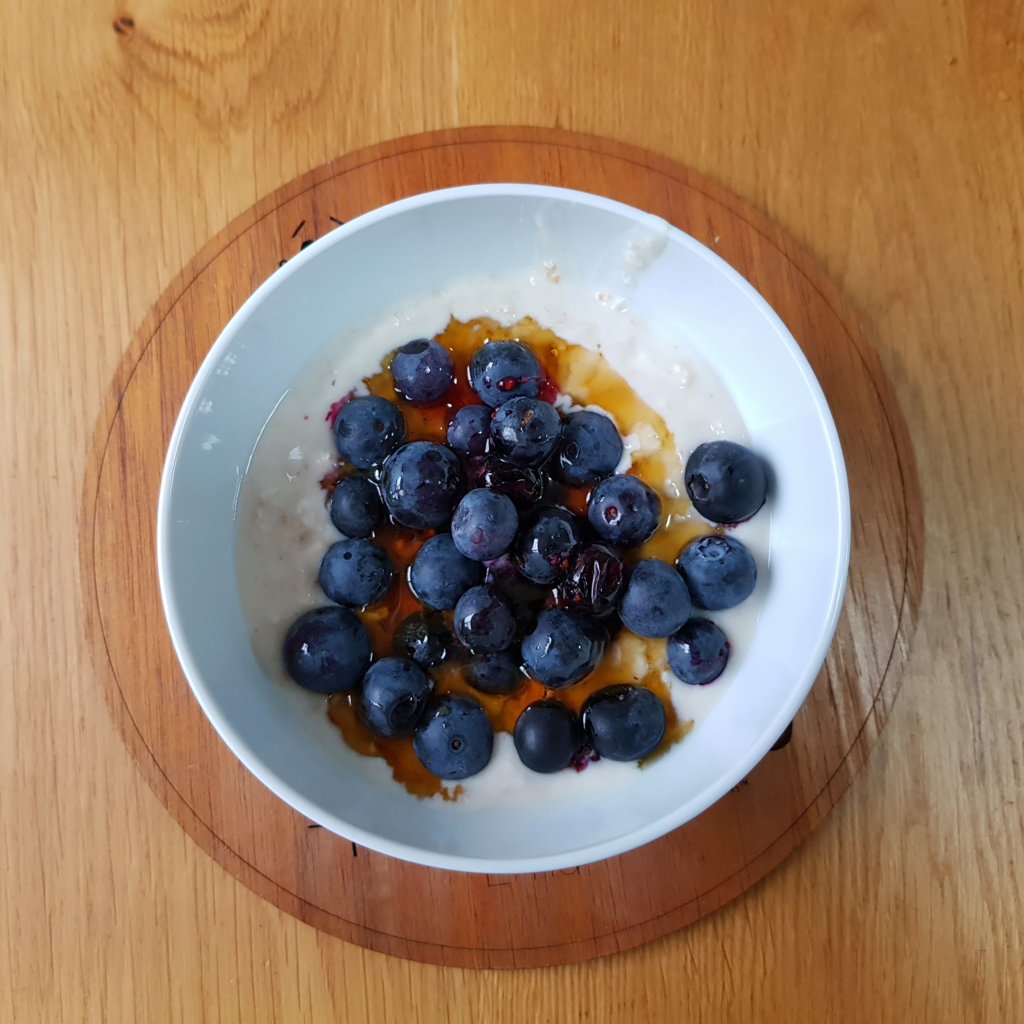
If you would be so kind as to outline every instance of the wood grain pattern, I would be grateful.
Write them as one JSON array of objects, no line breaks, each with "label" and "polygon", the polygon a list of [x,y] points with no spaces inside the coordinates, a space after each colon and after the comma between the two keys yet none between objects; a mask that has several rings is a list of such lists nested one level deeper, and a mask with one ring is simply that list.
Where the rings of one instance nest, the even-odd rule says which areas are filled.
[{"label": "wood grain pattern", "polygon": [[[0,609],[0,1021],[460,1021],[689,1020],[1012,1021],[1024,1018],[1024,937],[1020,928],[1022,823],[1024,554],[1019,439],[1024,434],[1021,239],[1024,235],[1024,28],[1019,4],[998,0],[821,0],[815,4],[639,0],[614,10],[580,2],[293,0],[139,0],[133,3],[9,0],[0,10],[0,427],[7,459],[0,497],[0,578],[10,582]],[[434,968],[372,953],[309,928],[256,897],[189,840],[143,782],[108,713],[81,619],[77,518],[91,435],[114,373],[139,323],[192,254],[262,196],[336,155],[413,131],[488,123],[560,126],[629,142],[683,162],[745,197],[813,254],[859,315],[907,418],[922,481],[928,559],[918,628],[898,704],[862,775],[824,826],[762,884],[685,931],[634,952],[566,968],[498,974]]]},{"label": "wood grain pattern", "polygon": [[[880,731],[899,686],[921,596],[921,498],[905,429],[876,361],[825,278],[776,228],[727,192],[681,166],[636,149],[554,130],[466,129],[403,139],[346,156],[278,190],[212,240],[157,303],[114,380],[112,420],[100,419],[83,501],[83,580],[99,657],[110,662],[108,698],[114,715],[155,790],[191,835],[253,890],[311,924],[372,949],[442,964],[478,967],[545,966],[616,952],[661,936],[718,908],[753,884],[805,839],[845,791]],[[529,876],[477,876],[424,869],[380,856],[319,830],[271,795],[235,761],[192,700],[164,631],[139,641],[136,623],[160,621],[153,518],[138,511],[154,508],[166,447],[185,391],[225,321],[287,252],[363,211],[426,189],[502,178],[566,185],[608,195],[663,216],[715,248],[765,294],[805,348],[834,411],[854,496],[871,492],[871,501],[855,500],[849,599],[828,662],[797,723],[796,740],[785,752],[772,756],[715,808],[666,838],[615,860],[574,870]]]}]

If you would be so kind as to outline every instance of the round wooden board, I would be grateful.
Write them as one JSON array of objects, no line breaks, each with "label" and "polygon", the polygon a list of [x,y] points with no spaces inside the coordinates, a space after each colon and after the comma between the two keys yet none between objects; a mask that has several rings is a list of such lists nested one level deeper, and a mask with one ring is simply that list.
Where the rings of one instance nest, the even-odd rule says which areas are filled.
[{"label": "round wooden board", "polygon": [[[713,911],[757,882],[807,837],[843,794],[880,733],[896,696],[920,599],[923,547],[921,500],[908,436],[879,362],[824,274],[773,224],[734,196],[679,164],[609,141],[546,129],[479,128],[409,137],[349,155],[286,185],[239,217],[194,258],[155,305],[123,360],[97,428],[83,503],[81,555],[87,614],[109,705],[146,779],[188,833],[222,865],[259,895],[316,927],[381,952],[445,965],[519,967],[559,964],[609,954],[661,937]],[[780,314],[806,352],[830,402],[846,454],[853,502],[853,553],[846,605],[828,661],[798,717],[790,746],[768,756],[747,780],[697,820],[640,850],[585,868],[528,876],[469,875],[421,868],[361,849],[307,821],[267,791],[237,762],[203,717],[179,669],[163,621],[155,571],[155,509],[164,453],[182,398],[203,357],[235,309],[289,255],[339,222],[406,195],[454,185],[496,181],[536,182],[599,193],[661,215],[714,249],[752,282]]]}]

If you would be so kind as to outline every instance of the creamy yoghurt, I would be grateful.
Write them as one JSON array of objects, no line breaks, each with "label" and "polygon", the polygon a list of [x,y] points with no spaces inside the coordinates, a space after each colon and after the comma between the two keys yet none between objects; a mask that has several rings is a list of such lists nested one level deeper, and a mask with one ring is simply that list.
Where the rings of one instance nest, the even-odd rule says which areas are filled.
[{"label": "creamy yoghurt", "polygon": [[[668,426],[680,466],[696,445],[718,437],[749,444],[746,428],[728,392],[708,366],[666,329],[630,313],[627,303],[564,282],[551,265],[539,273],[461,281],[385,312],[377,322],[349,328],[328,350],[301,371],[266,423],[245,473],[238,512],[237,577],[256,655],[268,676],[289,685],[280,654],[285,631],[302,612],[328,603],[316,580],[325,549],[340,537],[328,518],[321,481],[338,461],[331,430],[324,417],[330,405],[379,370],[384,357],[407,340],[439,334],[453,316],[462,321],[485,316],[509,326],[527,315],[571,343],[601,354]],[[705,687],[686,686],[665,669],[663,677],[680,720],[700,724],[730,687],[752,638],[769,581],[770,507],[733,532],[754,554],[760,575],[754,594],[739,607],[712,615],[731,642],[730,662],[720,679]],[[639,770],[636,765],[598,761],[581,773],[565,771],[551,775],[533,774],[520,763],[509,734],[497,733],[492,761],[482,773],[461,782],[462,798],[454,806],[488,803],[515,804],[610,784]],[[648,674],[647,647],[624,631],[605,655],[621,663],[624,681]],[[648,423],[622,424],[626,450],[620,470],[628,467],[630,458],[663,450],[666,441]],[[673,474],[660,485],[666,497],[686,498],[682,479]],[[587,381],[569,378],[558,381],[564,396],[586,395]],[[702,522],[686,501],[679,518]],[[370,771],[390,774],[382,759],[367,758],[378,763]],[[598,408],[584,400],[579,405]]]}]

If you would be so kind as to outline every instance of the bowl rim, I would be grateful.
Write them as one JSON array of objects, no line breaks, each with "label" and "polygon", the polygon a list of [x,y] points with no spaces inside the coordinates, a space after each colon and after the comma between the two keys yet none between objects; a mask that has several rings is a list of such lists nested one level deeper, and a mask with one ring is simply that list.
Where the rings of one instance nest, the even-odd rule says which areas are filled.
[{"label": "bowl rim", "polygon": [[[771,305],[744,276],[702,242],[664,219],[633,206],[592,193],[562,187],[511,182],[501,182],[451,187],[417,194],[375,208],[326,233],[275,270],[232,315],[205,356],[183,400],[168,445],[161,476],[156,513],[156,552],[160,597],[176,657],[201,710],[232,753],[265,786],[295,810],[338,835],[374,851],[427,867],[476,873],[515,874],[561,870],[615,857],[659,838],[703,813],[750,773],[795,716],[817,678],[834,637],[847,588],[851,543],[851,519],[849,486],[840,439],[826,397],[801,347]],[[504,859],[441,852],[382,837],[321,808],[279,778],[221,712],[193,658],[179,616],[172,575],[170,495],[184,432],[198,397],[227,349],[258,307],[291,276],[322,253],[379,222],[421,207],[491,196],[568,201],[624,216],[635,223],[665,223],[669,236],[711,264],[756,306],[794,360],[823,428],[838,493],[838,542],[831,570],[831,591],[826,622],[804,664],[810,666],[749,751],[715,782],[660,818],[607,840],[551,854]]]}]

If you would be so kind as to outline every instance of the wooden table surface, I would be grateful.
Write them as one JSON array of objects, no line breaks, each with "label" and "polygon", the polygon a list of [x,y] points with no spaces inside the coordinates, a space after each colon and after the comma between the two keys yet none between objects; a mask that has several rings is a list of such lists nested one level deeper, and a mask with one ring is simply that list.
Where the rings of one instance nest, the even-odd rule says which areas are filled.
[{"label": "wooden table surface", "polygon": [[[1024,8],[1018,0],[761,0],[592,2],[164,0],[7,2],[0,11],[0,420],[8,470],[0,495],[0,575],[8,589],[0,608],[0,1021],[13,1021],[677,1021],[1018,1021],[1024,1019],[1023,800],[1024,438]],[[631,142],[685,162],[751,200],[817,256],[863,319],[908,418],[923,485],[926,538],[925,599],[900,700],[864,774],[813,838],[753,891],[687,931],[634,952],[575,967],[505,973],[439,969],[387,958],[320,934],[258,899],[190,841],[143,782],[106,709],[81,620],[76,518],[90,434],[117,362],[146,311],[195,249],[258,198],[303,171],[358,146],[425,129],[490,123],[560,126]]]}]

